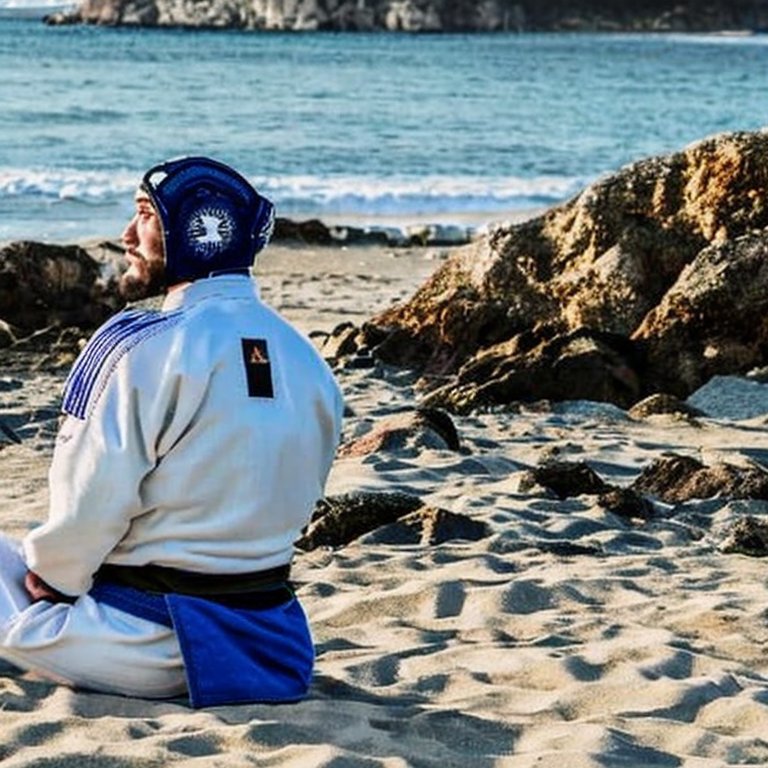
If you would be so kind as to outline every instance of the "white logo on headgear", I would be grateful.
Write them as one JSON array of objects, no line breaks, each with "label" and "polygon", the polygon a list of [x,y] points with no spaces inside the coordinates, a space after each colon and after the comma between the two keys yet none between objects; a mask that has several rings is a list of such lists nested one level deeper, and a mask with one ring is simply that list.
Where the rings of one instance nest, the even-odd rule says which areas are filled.
[{"label": "white logo on headgear", "polygon": [[203,208],[194,212],[189,219],[187,227],[187,236],[188,240],[198,254],[207,259],[213,257],[226,248],[233,238],[235,227],[235,223],[229,211],[221,206]]}]

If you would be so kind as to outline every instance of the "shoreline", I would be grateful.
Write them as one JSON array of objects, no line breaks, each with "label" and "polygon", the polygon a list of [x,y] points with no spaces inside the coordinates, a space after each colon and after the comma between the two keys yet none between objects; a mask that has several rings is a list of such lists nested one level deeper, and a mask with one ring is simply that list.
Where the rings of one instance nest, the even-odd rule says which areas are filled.
[{"label": "shoreline", "polygon": [[[277,216],[274,236],[267,248],[277,245],[313,246],[326,245],[334,247],[361,246],[365,245],[393,247],[440,246],[454,246],[466,244],[484,235],[493,228],[514,226],[541,215],[550,208],[541,207],[511,210],[495,215],[488,213],[447,213],[438,216],[425,214],[377,216],[367,216],[362,214],[317,216],[303,215],[289,217]],[[16,242],[37,242],[49,245],[62,246],[79,245],[87,249],[105,243],[111,243],[119,247],[119,231],[111,235],[83,234],[66,237],[5,237],[0,240],[0,249]]]}]

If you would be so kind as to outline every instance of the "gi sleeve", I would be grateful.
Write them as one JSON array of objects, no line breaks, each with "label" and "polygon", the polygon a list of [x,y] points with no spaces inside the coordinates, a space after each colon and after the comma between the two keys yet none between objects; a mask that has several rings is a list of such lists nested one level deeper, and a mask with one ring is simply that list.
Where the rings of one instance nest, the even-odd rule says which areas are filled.
[{"label": "gi sleeve", "polygon": [[68,595],[77,595],[89,591],[94,574],[113,548],[125,535],[133,519],[146,511],[142,503],[142,484],[161,457],[162,452],[184,428],[204,396],[205,381],[178,368],[172,350],[151,339],[122,356],[99,391],[96,403],[83,418],[68,415],[59,431],[49,474],[50,499],[48,521],[25,536],[23,547],[27,566],[56,589]]}]

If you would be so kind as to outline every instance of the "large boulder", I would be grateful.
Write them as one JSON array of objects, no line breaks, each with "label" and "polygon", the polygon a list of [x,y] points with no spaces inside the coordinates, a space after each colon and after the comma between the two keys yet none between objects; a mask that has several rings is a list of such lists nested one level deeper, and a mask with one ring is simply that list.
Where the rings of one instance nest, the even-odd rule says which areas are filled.
[{"label": "large boulder", "polygon": [[645,379],[655,387],[684,397],[704,385],[714,376],[743,372],[765,364],[768,339],[768,232],[762,230],[703,249],[683,270],[659,303],[651,309],[632,336],[644,346],[646,360]]},{"label": "large boulder", "polygon": [[377,315],[365,326],[361,343],[373,348],[381,361],[422,371],[425,384],[447,381],[428,403],[460,410],[519,399],[587,397],[626,406],[659,390],[684,398],[715,374],[742,373],[765,364],[768,347],[768,260],[768,132],[718,134],[674,154],[642,160],[588,187],[577,197],[523,224],[499,227],[477,241],[456,251],[409,300]]}]

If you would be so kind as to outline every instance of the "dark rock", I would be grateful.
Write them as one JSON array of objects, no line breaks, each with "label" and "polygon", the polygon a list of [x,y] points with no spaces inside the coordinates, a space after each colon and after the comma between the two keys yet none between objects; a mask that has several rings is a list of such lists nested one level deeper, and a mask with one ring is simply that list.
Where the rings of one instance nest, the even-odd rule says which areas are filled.
[{"label": "dark rock", "polygon": [[399,246],[408,245],[410,241],[400,230],[366,229],[347,226],[329,226],[317,219],[299,221],[278,217],[275,223],[275,227],[272,238],[273,242],[285,242],[306,245],[335,246],[365,245],[380,246]]},{"label": "dark rock", "polygon": [[603,494],[611,489],[585,462],[561,462],[553,461],[528,471],[529,480],[523,479],[520,484],[521,489],[537,484],[549,489],[561,499],[584,494]]},{"label": "dark rock", "polygon": [[768,307],[768,233],[761,231],[707,247],[682,271],[674,284],[633,333],[633,338],[644,346],[646,363],[645,378],[661,389],[685,398],[716,375],[746,372],[765,363],[764,351],[768,340],[768,329],[764,321]]},{"label": "dark rock", "polygon": [[572,333],[559,335],[523,352],[519,336],[505,344],[500,344],[479,353],[461,368],[452,382],[436,389],[424,396],[424,404],[462,413],[485,406],[516,401],[547,399],[551,400],[582,399],[607,401],[626,407],[638,398],[640,384],[630,345],[621,337],[584,329]]},{"label": "dark rock", "polygon": [[24,337],[46,329],[75,326],[92,330],[123,306],[123,302],[117,292],[116,282],[104,265],[79,246],[65,246],[28,242],[13,242],[0,249],[0,305],[3,315],[2,319],[12,331],[13,343],[19,342]]},{"label": "dark rock", "polygon": [[668,502],[674,502],[685,500],[677,498],[680,488],[697,472],[704,468],[703,464],[692,457],[676,455],[668,455],[655,460],[641,472],[630,487],[638,493],[654,496]]},{"label": "dark rock", "polygon": [[416,448],[459,450],[460,446],[458,434],[451,418],[447,413],[433,408],[421,408],[414,411],[396,414],[381,421],[369,432],[361,437],[346,442],[339,448],[338,457],[356,457],[365,456],[378,451],[399,451],[406,447]]},{"label": "dark rock", "polygon": [[314,219],[303,221],[295,221],[283,218],[277,217],[272,237],[273,241],[292,241],[304,244],[329,245],[333,243],[333,239],[330,229],[321,221]]},{"label": "dark rock", "polygon": [[598,498],[598,504],[606,510],[622,518],[630,520],[651,520],[656,516],[653,504],[648,500],[631,488],[613,488],[600,494]]},{"label": "dark rock", "polygon": [[417,497],[402,493],[377,493],[360,492],[334,497],[326,497],[318,502],[312,520],[304,533],[295,545],[300,549],[309,551],[321,546],[336,547],[344,545],[377,528],[391,523],[423,506],[422,501]]},{"label": "dark rock", "polygon": [[469,230],[463,226],[451,225],[427,224],[429,225],[415,225],[406,228],[406,240],[409,245],[438,247],[443,246],[454,246],[466,244],[471,238]]},{"label": "dark rock", "polygon": [[755,557],[763,557],[768,556],[768,522],[756,519],[751,515],[737,520],[727,529],[723,531],[723,539],[720,544],[721,551],[728,553],[734,553],[747,555]]},{"label": "dark rock", "polygon": [[376,358],[369,354],[356,354],[344,361],[344,368],[349,369],[364,369],[375,368],[377,364]]},{"label": "dark rock", "polygon": [[491,530],[485,523],[471,519],[465,515],[453,513],[443,509],[425,506],[402,517],[396,522],[376,530],[371,536],[373,542],[385,544],[416,544],[433,546],[452,540],[478,541],[490,535]]},{"label": "dark rock", "polygon": [[631,488],[638,493],[654,496],[668,503],[679,503],[694,499],[706,499],[716,497],[726,499],[746,498],[759,499],[768,499],[768,472],[756,467],[743,467],[722,463],[706,466],[692,457],[671,455],[658,459],[651,463],[632,484]]},{"label": "dark rock", "polygon": [[331,362],[336,362],[344,358],[352,356],[356,354],[360,348],[361,342],[361,332],[352,322],[345,322],[336,326],[326,338],[319,347],[321,353],[325,359]]}]

